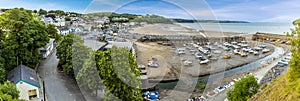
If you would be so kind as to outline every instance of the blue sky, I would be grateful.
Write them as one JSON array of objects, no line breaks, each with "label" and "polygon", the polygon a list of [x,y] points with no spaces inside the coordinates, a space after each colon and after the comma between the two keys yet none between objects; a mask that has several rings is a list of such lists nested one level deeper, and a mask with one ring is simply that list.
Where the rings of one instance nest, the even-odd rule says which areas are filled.
[{"label": "blue sky", "polygon": [[0,0],[0,8],[5,8],[22,7],[28,9],[39,9],[41,8],[49,10],[52,9],[59,9],[67,11],[71,11],[83,13],[91,12],[106,11],[115,11],[121,13],[149,14],[157,14],[162,15],[167,17],[178,18],[187,18],[208,19],[231,20],[238,20],[260,22],[290,22],[300,17],[300,0],[183,0],[167,0],[163,1],[157,0],[137,0],[139,1],[131,0],[67,0]]}]

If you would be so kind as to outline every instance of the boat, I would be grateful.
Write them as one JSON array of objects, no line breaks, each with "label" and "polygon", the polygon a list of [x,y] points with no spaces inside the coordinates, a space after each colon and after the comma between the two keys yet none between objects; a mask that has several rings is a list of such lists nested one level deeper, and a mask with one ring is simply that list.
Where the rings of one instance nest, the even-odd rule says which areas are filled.
[{"label": "boat", "polygon": [[202,58],[203,57],[201,53],[197,53],[195,54],[196,58]]},{"label": "boat", "polygon": [[183,62],[185,66],[191,66],[193,62],[189,60],[187,60]]},{"label": "boat", "polygon": [[270,51],[269,49],[264,49],[263,48],[262,53],[266,53]]},{"label": "boat", "polygon": [[247,57],[249,55],[247,53],[243,52],[240,54],[242,57]]},{"label": "boat", "polygon": [[217,54],[221,54],[222,52],[218,50],[214,50],[216,51],[213,51],[213,53]]},{"label": "boat", "polygon": [[236,48],[233,52],[236,54],[239,54],[241,52],[237,49]]},{"label": "boat", "polygon": [[227,54],[222,57],[225,59],[230,59],[231,57],[231,56]]},{"label": "boat", "polygon": [[207,59],[200,61],[200,64],[205,64],[209,63],[209,60]]},{"label": "boat", "polygon": [[258,51],[254,51],[253,54],[255,55],[259,55],[259,52]]}]

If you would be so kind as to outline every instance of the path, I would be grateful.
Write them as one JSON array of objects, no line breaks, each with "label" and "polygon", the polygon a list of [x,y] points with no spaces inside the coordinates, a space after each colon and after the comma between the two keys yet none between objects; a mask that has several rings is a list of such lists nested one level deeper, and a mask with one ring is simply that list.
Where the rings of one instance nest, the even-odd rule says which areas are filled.
[{"label": "path", "polygon": [[54,51],[48,58],[42,61],[40,66],[39,67],[38,72],[42,79],[43,80],[45,81],[45,88],[48,101],[86,101],[77,85],[76,81],[73,79],[69,77],[62,72],[60,72],[57,70],[58,60],[56,55],[56,51]]}]

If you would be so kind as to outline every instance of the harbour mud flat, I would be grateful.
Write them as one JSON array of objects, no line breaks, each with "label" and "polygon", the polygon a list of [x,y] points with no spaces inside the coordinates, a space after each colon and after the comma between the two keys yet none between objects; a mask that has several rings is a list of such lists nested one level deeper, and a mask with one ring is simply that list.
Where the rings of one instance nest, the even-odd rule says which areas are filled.
[{"label": "harbour mud flat", "polygon": [[[179,55],[176,51],[176,49],[181,46],[179,45],[174,45],[178,47],[167,46],[163,46],[153,42],[136,42],[137,60],[139,64],[142,64],[147,66],[147,72],[147,75],[150,81],[157,81],[162,82],[166,81],[178,80],[179,76],[183,74],[185,74],[197,77],[200,76],[204,76],[216,73],[225,71],[226,70],[238,67],[255,61],[259,59],[267,56],[271,54],[274,50],[275,49],[271,46],[267,45],[267,46],[270,50],[270,52],[257,55],[250,54],[246,57],[242,57],[239,55],[235,55],[232,51],[232,50],[228,52],[221,49],[216,46],[217,49],[222,51],[222,53],[220,54],[212,54],[214,58],[215,58],[219,59],[214,61],[211,60],[211,62],[207,64],[199,64],[199,59],[196,59],[194,53],[186,52],[185,54]],[[147,65],[150,58],[157,58],[157,63],[160,65],[157,67],[150,67],[148,66]],[[184,66],[183,64],[183,60],[185,60],[187,59],[193,62],[191,66]],[[231,54],[231,58],[229,59],[225,59],[222,57],[226,54]],[[258,43],[249,43],[250,45],[248,46],[253,46]]]}]

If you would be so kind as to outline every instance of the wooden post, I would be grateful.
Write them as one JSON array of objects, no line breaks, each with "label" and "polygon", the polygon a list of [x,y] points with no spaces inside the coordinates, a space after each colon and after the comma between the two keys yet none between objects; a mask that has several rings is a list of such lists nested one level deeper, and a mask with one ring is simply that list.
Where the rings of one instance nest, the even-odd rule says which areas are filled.
[{"label": "wooden post", "polygon": [[44,101],[46,101],[46,95],[45,92],[46,94],[45,89],[45,82],[43,80],[43,89]]}]

